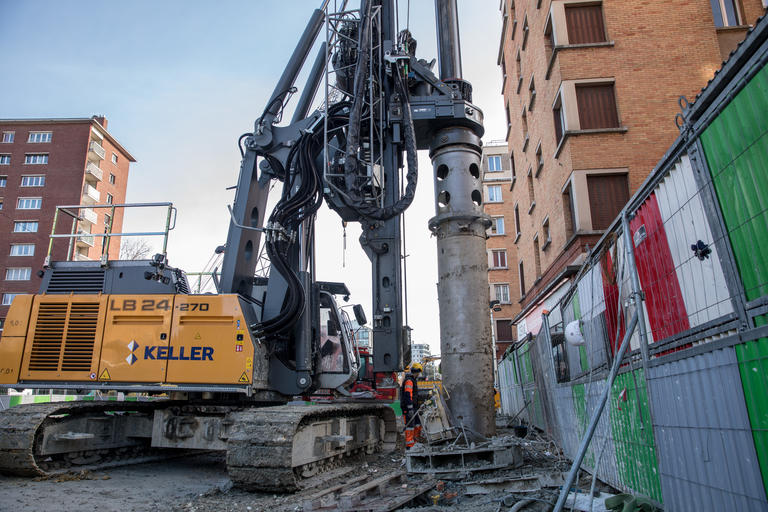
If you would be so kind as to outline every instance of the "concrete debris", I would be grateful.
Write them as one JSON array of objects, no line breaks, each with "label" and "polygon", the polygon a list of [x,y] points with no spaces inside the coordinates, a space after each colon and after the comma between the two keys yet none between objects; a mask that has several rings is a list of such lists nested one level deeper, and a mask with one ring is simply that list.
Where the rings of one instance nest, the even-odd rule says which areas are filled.
[{"label": "concrete debris", "polygon": [[[569,462],[549,439],[531,428],[523,439],[516,439],[511,430],[501,429],[499,439],[513,439],[520,450],[521,458],[519,466],[491,470],[467,471],[460,475],[407,474],[404,467],[405,454],[398,458],[391,453],[359,456],[343,466],[311,477],[299,492],[282,494],[251,492],[231,487],[223,454],[213,453],[112,469],[107,480],[101,480],[106,474],[86,471],[67,475],[64,485],[52,479],[35,481],[27,478],[0,476],[0,502],[16,512],[35,512],[40,501],[57,503],[65,510],[89,509],[131,511],[167,510],[181,512],[319,512],[361,510],[378,511],[395,509],[416,512],[488,512],[507,511],[520,503],[522,512],[542,512],[551,510],[563,482],[562,473],[568,469]],[[577,486],[582,492],[576,498],[576,511],[581,507],[592,476],[583,471]],[[595,510],[600,511],[607,492],[617,492],[598,482],[597,489],[604,493],[595,503]],[[488,449],[492,443],[475,442],[475,450]]]}]

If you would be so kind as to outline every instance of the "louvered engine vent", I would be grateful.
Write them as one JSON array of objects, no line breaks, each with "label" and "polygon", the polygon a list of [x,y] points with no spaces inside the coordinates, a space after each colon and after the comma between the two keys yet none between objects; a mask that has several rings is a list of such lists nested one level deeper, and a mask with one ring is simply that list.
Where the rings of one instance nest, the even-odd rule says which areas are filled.
[{"label": "louvered engine vent", "polygon": [[50,294],[63,293],[88,294],[96,294],[103,291],[105,272],[103,269],[93,270],[61,270],[53,269],[50,281],[45,292]]},{"label": "louvered engine vent", "polygon": [[99,303],[44,303],[40,304],[36,321],[29,367],[30,371],[90,371],[99,315]]},{"label": "louvered engine vent", "polygon": [[182,275],[180,279],[179,278],[178,292],[182,294],[189,294],[190,292],[189,286],[186,275]]}]

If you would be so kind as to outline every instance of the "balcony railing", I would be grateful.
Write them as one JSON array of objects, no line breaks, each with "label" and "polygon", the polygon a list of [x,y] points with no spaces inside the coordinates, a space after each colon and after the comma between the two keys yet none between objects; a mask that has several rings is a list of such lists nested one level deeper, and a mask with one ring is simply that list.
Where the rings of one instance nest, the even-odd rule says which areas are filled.
[{"label": "balcony railing", "polygon": [[92,162],[88,162],[86,169],[86,173],[91,175],[101,182],[103,176],[103,172],[97,165]]},{"label": "balcony railing", "polygon": [[98,203],[100,198],[100,194],[98,190],[91,185],[85,184],[83,190],[83,202],[89,204]]},{"label": "balcony railing", "polygon": [[96,213],[93,209],[87,208],[82,210],[81,214],[84,219],[92,224],[96,224],[98,220],[98,217]]},{"label": "balcony railing", "polygon": [[100,160],[104,159],[106,155],[106,151],[104,149],[99,143],[95,141],[91,141],[89,145],[89,155],[88,153],[89,158]]},{"label": "balcony railing", "polygon": [[78,230],[78,234],[77,243],[86,245],[90,247],[94,247],[94,237],[88,233],[82,230]]},{"label": "balcony railing", "polygon": [[93,261],[93,259],[88,257],[87,255],[82,254],[76,251],[73,255],[73,261]]}]

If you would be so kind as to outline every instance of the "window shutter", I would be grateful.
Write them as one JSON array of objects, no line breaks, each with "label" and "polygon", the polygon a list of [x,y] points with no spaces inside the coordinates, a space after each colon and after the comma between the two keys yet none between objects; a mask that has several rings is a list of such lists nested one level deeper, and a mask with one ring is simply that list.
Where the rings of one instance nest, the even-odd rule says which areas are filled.
[{"label": "window shutter", "polygon": [[513,333],[512,324],[510,320],[496,320],[496,337],[497,341],[514,341]]},{"label": "window shutter", "polygon": [[569,44],[584,44],[602,42],[606,41],[602,10],[602,5],[597,5],[578,5],[565,7],[566,22],[568,34],[568,40]]},{"label": "window shutter", "polygon": [[607,84],[585,85],[576,85],[577,104],[579,113],[580,126],[582,130],[590,129],[613,128],[619,127],[614,88],[612,83]]},{"label": "window shutter", "polygon": [[602,230],[607,229],[627,202],[629,198],[628,182],[627,175],[588,175],[587,180],[592,226],[593,230]]}]

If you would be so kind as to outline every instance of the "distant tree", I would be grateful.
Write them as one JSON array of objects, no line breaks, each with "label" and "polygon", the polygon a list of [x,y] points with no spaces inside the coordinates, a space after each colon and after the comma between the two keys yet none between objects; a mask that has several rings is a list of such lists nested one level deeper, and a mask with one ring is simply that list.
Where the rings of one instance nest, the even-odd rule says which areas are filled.
[{"label": "distant tree", "polygon": [[152,247],[147,240],[142,238],[133,237],[123,239],[121,244],[120,255],[120,260],[134,260],[149,259],[152,251]]}]

